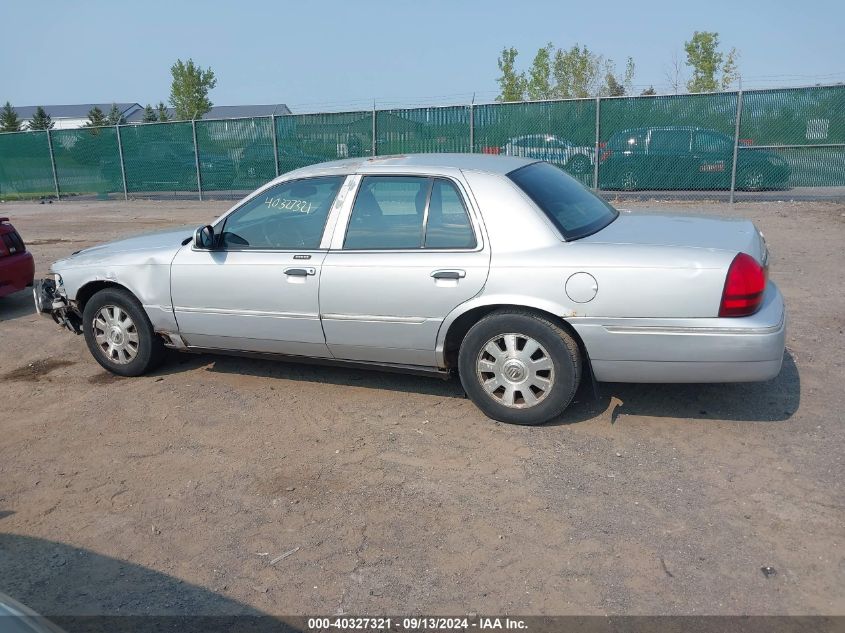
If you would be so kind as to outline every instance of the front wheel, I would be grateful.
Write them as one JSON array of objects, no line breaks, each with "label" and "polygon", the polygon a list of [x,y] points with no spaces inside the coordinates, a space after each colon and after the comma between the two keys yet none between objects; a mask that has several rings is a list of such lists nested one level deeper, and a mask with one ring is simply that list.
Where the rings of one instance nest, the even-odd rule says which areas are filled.
[{"label": "front wheel", "polygon": [[497,311],[482,319],[471,328],[462,342],[459,354],[459,373],[464,389],[476,405],[489,417],[503,422],[528,425],[542,424],[560,415],[572,400],[580,382],[581,360],[579,348],[571,336],[556,323],[542,316],[523,311]]},{"label": "front wheel", "polygon": [[123,376],[139,376],[153,369],[164,360],[165,350],[162,340],[155,335],[153,328],[141,305],[132,294],[122,288],[106,288],[94,294],[85,305],[83,312],[83,332],[88,348],[98,363],[112,373]]}]

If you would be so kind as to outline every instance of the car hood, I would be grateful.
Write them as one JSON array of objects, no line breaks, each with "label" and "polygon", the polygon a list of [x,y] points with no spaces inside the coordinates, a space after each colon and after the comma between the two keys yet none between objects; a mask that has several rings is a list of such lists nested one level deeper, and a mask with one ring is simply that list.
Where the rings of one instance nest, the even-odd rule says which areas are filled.
[{"label": "car hood", "polygon": [[620,211],[619,218],[597,233],[581,239],[580,242],[697,248],[735,252],[744,252],[754,257],[760,262],[764,264],[767,256],[765,244],[760,233],[750,220],[674,214]]},{"label": "car hood", "polygon": [[170,260],[182,246],[183,241],[192,236],[194,228],[190,227],[178,228],[131,237],[95,246],[78,251],[66,259],[57,261],[54,265],[53,269],[71,266],[85,266],[101,264],[106,261],[112,261],[119,260],[119,263],[130,264],[153,259],[159,261]]}]

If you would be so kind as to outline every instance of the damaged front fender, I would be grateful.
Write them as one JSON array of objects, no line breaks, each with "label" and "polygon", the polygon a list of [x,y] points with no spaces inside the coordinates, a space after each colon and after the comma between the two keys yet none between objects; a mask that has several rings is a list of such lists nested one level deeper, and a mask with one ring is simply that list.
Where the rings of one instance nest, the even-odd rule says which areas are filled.
[{"label": "damaged front fender", "polygon": [[76,334],[81,334],[82,318],[75,304],[69,301],[59,275],[55,274],[53,278],[38,279],[33,282],[33,295],[36,311],[51,318],[58,324]]}]

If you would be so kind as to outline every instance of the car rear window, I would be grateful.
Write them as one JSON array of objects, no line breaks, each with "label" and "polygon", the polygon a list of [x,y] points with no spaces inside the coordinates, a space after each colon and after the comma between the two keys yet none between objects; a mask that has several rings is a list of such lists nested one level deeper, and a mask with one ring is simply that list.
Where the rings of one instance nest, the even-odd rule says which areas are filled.
[{"label": "car rear window", "polygon": [[508,173],[508,177],[533,200],[555,225],[566,240],[574,240],[596,233],[617,218],[618,212],[608,204],[561,170],[546,162],[537,162]]}]

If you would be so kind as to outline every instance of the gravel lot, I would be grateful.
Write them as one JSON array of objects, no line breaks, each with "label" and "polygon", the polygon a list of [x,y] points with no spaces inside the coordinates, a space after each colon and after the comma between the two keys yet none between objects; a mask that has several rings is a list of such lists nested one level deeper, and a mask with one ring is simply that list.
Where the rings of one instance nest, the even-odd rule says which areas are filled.
[{"label": "gravel lot", "polygon": [[[175,355],[155,375],[124,380],[105,373],[90,356],[83,341],[34,314],[28,291],[0,300],[0,372],[4,409],[0,419],[0,590],[46,614],[310,613],[721,614],[845,614],[845,459],[843,331],[845,323],[845,205],[831,202],[667,203],[631,201],[623,206],[750,217],[764,230],[773,258],[770,272],[786,296],[790,320],[787,355],[779,378],[763,384],[684,386],[602,384],[598,402],[584,388],[563,419],[543,427],[523,428],[490,422],[464,397],[458,381],[222,357]],[[96,243],[160,227],[200,224],[222,212],[228,203],[129,202],[2,203],[0,215],[9,215],[35,255],[40,276],[56,258]]]}]

